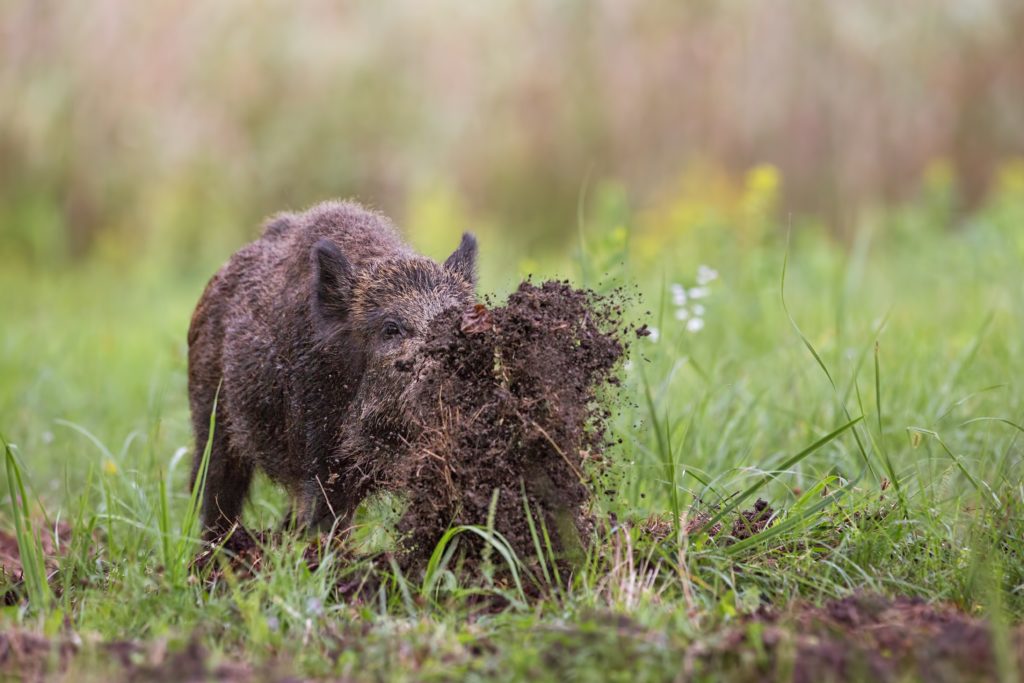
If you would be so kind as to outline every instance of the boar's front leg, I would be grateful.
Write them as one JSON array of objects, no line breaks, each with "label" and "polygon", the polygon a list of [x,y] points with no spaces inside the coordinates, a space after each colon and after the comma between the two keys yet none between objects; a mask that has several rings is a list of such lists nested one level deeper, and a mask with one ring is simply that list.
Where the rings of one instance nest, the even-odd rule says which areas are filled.
[{"label": "boar's front leg", "polygon": [[[206,538],[214,538],[228,532],[241,517],[242,509],[250,487],[254,468],[251,460],[239,457],[232,452],[227,424],[227,416],[218,410],[206,473],[205,487],[203,491],[201,515]],[[195,422],[196,444],[191,481],[194,490],[209,436],[209,421],[196,418]]]}]

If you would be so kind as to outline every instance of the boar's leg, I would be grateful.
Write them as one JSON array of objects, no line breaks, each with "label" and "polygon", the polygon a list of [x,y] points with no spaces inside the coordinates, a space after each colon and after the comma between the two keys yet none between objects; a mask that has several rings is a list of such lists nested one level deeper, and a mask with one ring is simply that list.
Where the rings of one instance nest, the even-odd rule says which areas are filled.
[{"label": "boar's leg", "polygon": [[342,536],[349,531],[359,498],[354,496],[355,504],[348,501],[337,491],[328,488],[323,489],[315,479],[306,489],[296,508],[296,522],[309,533],[334,533]]},{"label": "boar's leg", "polygon": [[[240,519],[243,505],[249,490],[254,470],[253,461],[238,457],[231,451],[226,419],[220,418],[215,426],[206,476],[205,488],[203,492],[202,515],[203,526],[208,537],[215,537],[229,531]],[[196,445],[191,482],[194,487],[209,435],[209,424],[196,420]]]},{"label": "boar's leg", "polygon": [[294,504],[289,504],[280,522],[279,531],[285,533],[292,531],[296,528],[296,516]]}]

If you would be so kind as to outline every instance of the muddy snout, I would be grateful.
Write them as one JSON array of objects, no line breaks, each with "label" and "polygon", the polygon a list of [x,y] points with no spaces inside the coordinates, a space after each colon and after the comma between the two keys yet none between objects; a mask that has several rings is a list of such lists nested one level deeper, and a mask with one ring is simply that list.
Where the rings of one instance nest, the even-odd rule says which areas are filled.
[{"label": "muddy snout", "polygon": [[437,364],[430,357],[422,343],[417,343],[409,348],[404,355],[393,362],[395,381],[402,386],[401,394],[403,403],[416,393],[423,377],[427,376],[432,365]]},{"label": "muddy snout", "polygon": [[[449,308],[431,320],[431,324],[437,324],[441,320],[449,319],[453,315],[459,322],[459,329],[464,334],[478,334],[486,331],[491,328],[490,312],[483,304],[475,303],[470,306]],[[422,342],[417,340],[402,358],[395,361],[394,366],[399,373],[414,373],[410,381],[414,382],[428,371],[432,363],[430,356],[426,351]]]}]

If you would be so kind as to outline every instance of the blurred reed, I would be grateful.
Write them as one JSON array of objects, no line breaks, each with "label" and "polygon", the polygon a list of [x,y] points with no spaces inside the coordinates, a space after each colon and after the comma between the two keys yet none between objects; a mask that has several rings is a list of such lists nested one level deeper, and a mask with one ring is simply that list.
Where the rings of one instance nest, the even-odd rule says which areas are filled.
[{"label": "blurred reed", "polygon": [[[430,206],[464,220],[504,226],[504,237],[526,249],[554,248],[575,240],[579,200],[598,179],[615,178],[640,207],[664,212],[664,198],[689,194],[714,203],[734,188],[754,203],[768,196],[787,214],[819,216],[819,224],[844,237],[870,208],[900,201],[945,178],[955,189],[947,216],[952,224],[983,203],[1004,160],[1024,152],[1024,6],[1017,0],[863,0],[859,2],[627,0],[499,2],[305,2],[224,0],[217,3],[15,0],[0,4],[0,254],[58,265],[90,253],[157,251],[186,263],[205,251],[223,255],[269,213],[335,196],[355,196],[401,219]],[[729,220],[744,221],[761,210],[737,208]]]}]

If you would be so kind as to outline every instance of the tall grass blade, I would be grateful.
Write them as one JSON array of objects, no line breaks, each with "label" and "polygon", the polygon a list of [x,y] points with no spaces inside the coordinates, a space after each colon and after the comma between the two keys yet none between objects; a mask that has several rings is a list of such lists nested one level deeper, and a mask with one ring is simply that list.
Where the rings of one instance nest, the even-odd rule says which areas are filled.
[{"label": "tall grass blade", "polygon": [[171,547],[171,530],[170,513],[168,501],[167,482],[162,468],[158,468],[158,482],[159,492],[158,503],[159,507],[158,514],[158,525],[162,558],[164,565],[169,571],[174,571],[171,566],[174,565]]},{"label": "tall grass blade", "polygon": [[457,537],[459,533],[457,526],[447,530],[437,542],[428,561],[420,588],[420,594],[432,598],[438,578],[443,571],[458,544]]},{"label": "tall grass blade", "polygon": [[663,432],[657,409],[646,373],[641,367],[641,376],[644,389],[645,398],[655,434],[659,457],[663,468],[673,520],[674,538],[678,540],[682,537],[681,520],[680,516],[681,512],[676,477],[676,470],[671,448],[671,440],[668,434]]},{"label": "tall grass blade", "polygon": [[0,435],[5,454],[5,466],[7,474],[10,505],[15,527],[15,536],[22,568],[24,582],[30,605],[38,612],[43,612],[51,605],[54,597],[47,580],[44,555],[40,540],[33,531],[27,493],[20,466],[6,438]]},{"label": "tall grass blade", "polygon": [[[780,287],[780,296],[783,310],[791,326],[810,353],[827,378],[835,394],[839,397],[838,388],[830,372],[813,345],[803,332],[790,312],[785,296],[785,285],[788,266],[789,248],[789,235],[787,235],[787,244],[784,256]],[[853,429],[853,436],[867,468],[874,476],[874,471],[867,453],[856,429]],[[840,407],[848,420],[853,419],[847,407],[845,399],[840,399]]]},{"label": "tall grass blade", "polygon": [[907,432],[915,433],[933,438],[946,453],[979,494],[984,504],[997,509],[1002,505],[998,496],[986,482],[975,477],[966,467],[960,457],[953,452],[937,432],[917,427],[908,427]]},{"label": "tall grass blade", "polygon": [[102,441],[86,428],[70,421],[62,419],[55,419],[55,423],[73,430],[84,436],[88,440],[111,462],[116,462],[116,458],[106,445]]},{"label": "tall grass blade", "polygon": [[216,425],[216,418],[219,399],[220,385],[218,385],[209,420],[209,433],[192,489],[181,527],[178,545],[175,552],[174,565],[183,569],[188,560],[190,548],[197,539],[200,517]]},{"label": "tall grass blade", "polygon": [[789,469],[810,455],[829,443],[861,421],[864,417],[858,417],[835,430],[784,461],[772,472],[767,473],[739,494],[735,496],[725,505],[708,521],[700,527],[700,531],[711,528],[753,494],[777,476],[773,472],[783,472]]},{"label": "tall grass blade", "polygon": [[409,617],[415,617],[416,613],[415,603],[413,599],[406,579],[395,559],[389,555],[388,560],[392,570],[392,577],[399,591],[405,611]]},{"label": "tall grass blade", "polygon": [[792,315],[788,307],[785,296],[785,285],[788,266],[789,249],[788,242],[789,237],[787,235],[787,245],[784,256],[781,278],[781,301],[784,312],[788,319],[792,327],[825,375],[834,390],[838,389],[830,372],[813,345],[802,331]]},{"label": "tall grass blade", "polygon": [[968,420],[962,423],[961,426],[966,426],[980,422],[996,422],[1005,424],[1015,429],[1020,432],[1024,433],[1024,426],[1006,418],[987,416],[983,416]]},{"label": "tall grass blade", "polygon": [[548,569],[546,560],[532,513],[525,487],[525,482],[521,481],[521,495],[525,514],[535,552],[538,559],[544,580],[546,586],[550,586],[552,577]]},{"label": "tall grass blade", "polygon": [[[903,493],[901,483],[886,449],[880,443],[883,437],[880,433],[877,442],[870,429],[865,429],[865,432],[874,452],[878,454],[889,480],[893,487],[896,494],[901,513],[905,519],[909,517],[906,502]],[[859,387],[859,383],[855,382],[857,402],[862,414],[866,414],[861,394]]]}]

